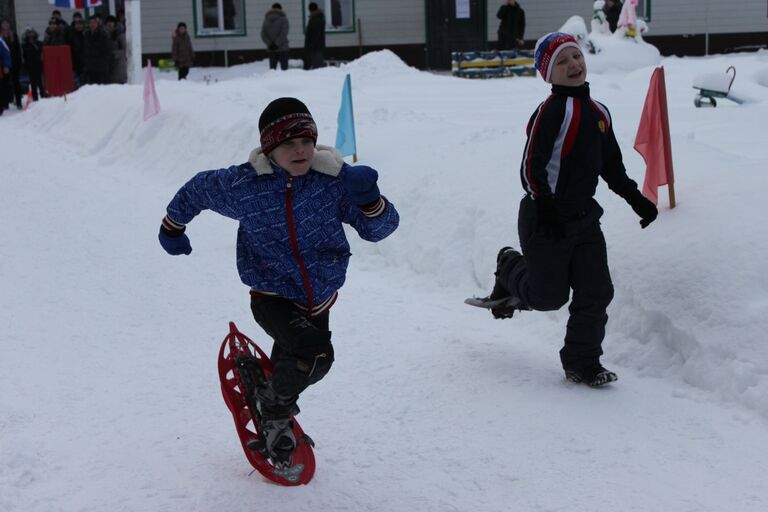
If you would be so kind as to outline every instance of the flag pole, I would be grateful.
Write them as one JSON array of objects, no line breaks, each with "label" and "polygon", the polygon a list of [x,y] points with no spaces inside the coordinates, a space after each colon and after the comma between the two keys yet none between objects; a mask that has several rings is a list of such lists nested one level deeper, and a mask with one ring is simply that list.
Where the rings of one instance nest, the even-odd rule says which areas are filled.
[{"label": "flag pole", "polygon": [[674,183],[670,183],[666,186],[668,186],[670,209],[671,209],[675,208],[676,204],[675,197]]}]

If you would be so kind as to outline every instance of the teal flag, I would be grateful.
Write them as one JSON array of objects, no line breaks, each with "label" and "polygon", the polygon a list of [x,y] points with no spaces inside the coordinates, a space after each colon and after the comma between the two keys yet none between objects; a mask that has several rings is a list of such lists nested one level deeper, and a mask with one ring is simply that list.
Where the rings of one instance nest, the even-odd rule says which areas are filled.
[{"label": "teal flag", "polygon": [[340,109],[338,114],[337,125],[337,133],[335,147],[341,152],[342,156],[354,155],[357,153],[356,146],[356,140],[354,124],[354,118],[351,87],[351,77],[347,73],[343,86]]}]

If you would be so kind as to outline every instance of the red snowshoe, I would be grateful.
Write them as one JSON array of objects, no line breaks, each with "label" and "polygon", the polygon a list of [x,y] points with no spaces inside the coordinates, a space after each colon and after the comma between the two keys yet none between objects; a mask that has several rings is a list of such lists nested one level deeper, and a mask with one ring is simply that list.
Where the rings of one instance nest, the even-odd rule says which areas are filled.
[{"label": "red snowshoe", "polygon": [[247,459],[264,477],[276,483],[287,486],[306,484],[312,479],[315,468],[312,440],[303,431],[297,421],[293,418],[293,431],[297,444],[288,466],[274,464],[263,447],[264,443],[260,425],[260,415],[254,396],[255,385],[261,379],[271,377],[272,367],[270,360],[257,344],[238,331],[234,323],[230,322],[230,331],[223,341],[219,352],[218,367],[222,392],[224,400],[233,416],[237,432]]}]

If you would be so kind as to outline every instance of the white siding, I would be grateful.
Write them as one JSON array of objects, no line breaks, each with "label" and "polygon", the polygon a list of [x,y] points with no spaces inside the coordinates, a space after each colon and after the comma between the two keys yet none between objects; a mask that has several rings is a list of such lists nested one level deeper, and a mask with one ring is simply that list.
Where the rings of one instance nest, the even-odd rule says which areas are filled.
[{"label": "white siding", "polygon": [[[707,32],[712,34],[723,33],[768,32],[768,6],[766,0],[652,0],[651,18],[649,35],[700,34]],[[768,43],[768,33],[765,41]]]}]

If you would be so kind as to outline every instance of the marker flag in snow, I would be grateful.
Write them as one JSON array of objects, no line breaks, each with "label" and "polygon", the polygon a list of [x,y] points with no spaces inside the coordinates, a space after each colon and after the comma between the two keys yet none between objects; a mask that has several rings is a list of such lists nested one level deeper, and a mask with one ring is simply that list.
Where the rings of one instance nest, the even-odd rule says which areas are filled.
[{"label": "marker flag in snow", "polygon": [[342,93],[341,104],[337,121],[337,133],[335,147],[341,152],[342,156],[353,155],[353,160],[357,161],[356,141],[351,86],[351,79],[349,74],[347,74],[344,83]]},{"label": "marker flag in snow", "polygon": [[145,71],[143,96],[144,102],[144,112],[143,116],[145,121],[160,112],[160,103],[155,88],[152,70],[151,60],[148,60],[148,65]]},{"label": "marker flag in snow", "polygon": [[634,147],[644,158],[646,165],[646,173],[642,193],[656,204],[658,204],[657,187],[663,185],[669,185],[670,207],[675,207],[673,167],[664,71],[663,67],[659,66],[655,69],[651,78],[636,137]]},{"label": "marker flag in snow", "polygon": [[86,7],[96,7],[102,5],[102,0],[49,0],[49,4],[58,7],[65,8],[78,9],[82,9]]}]

